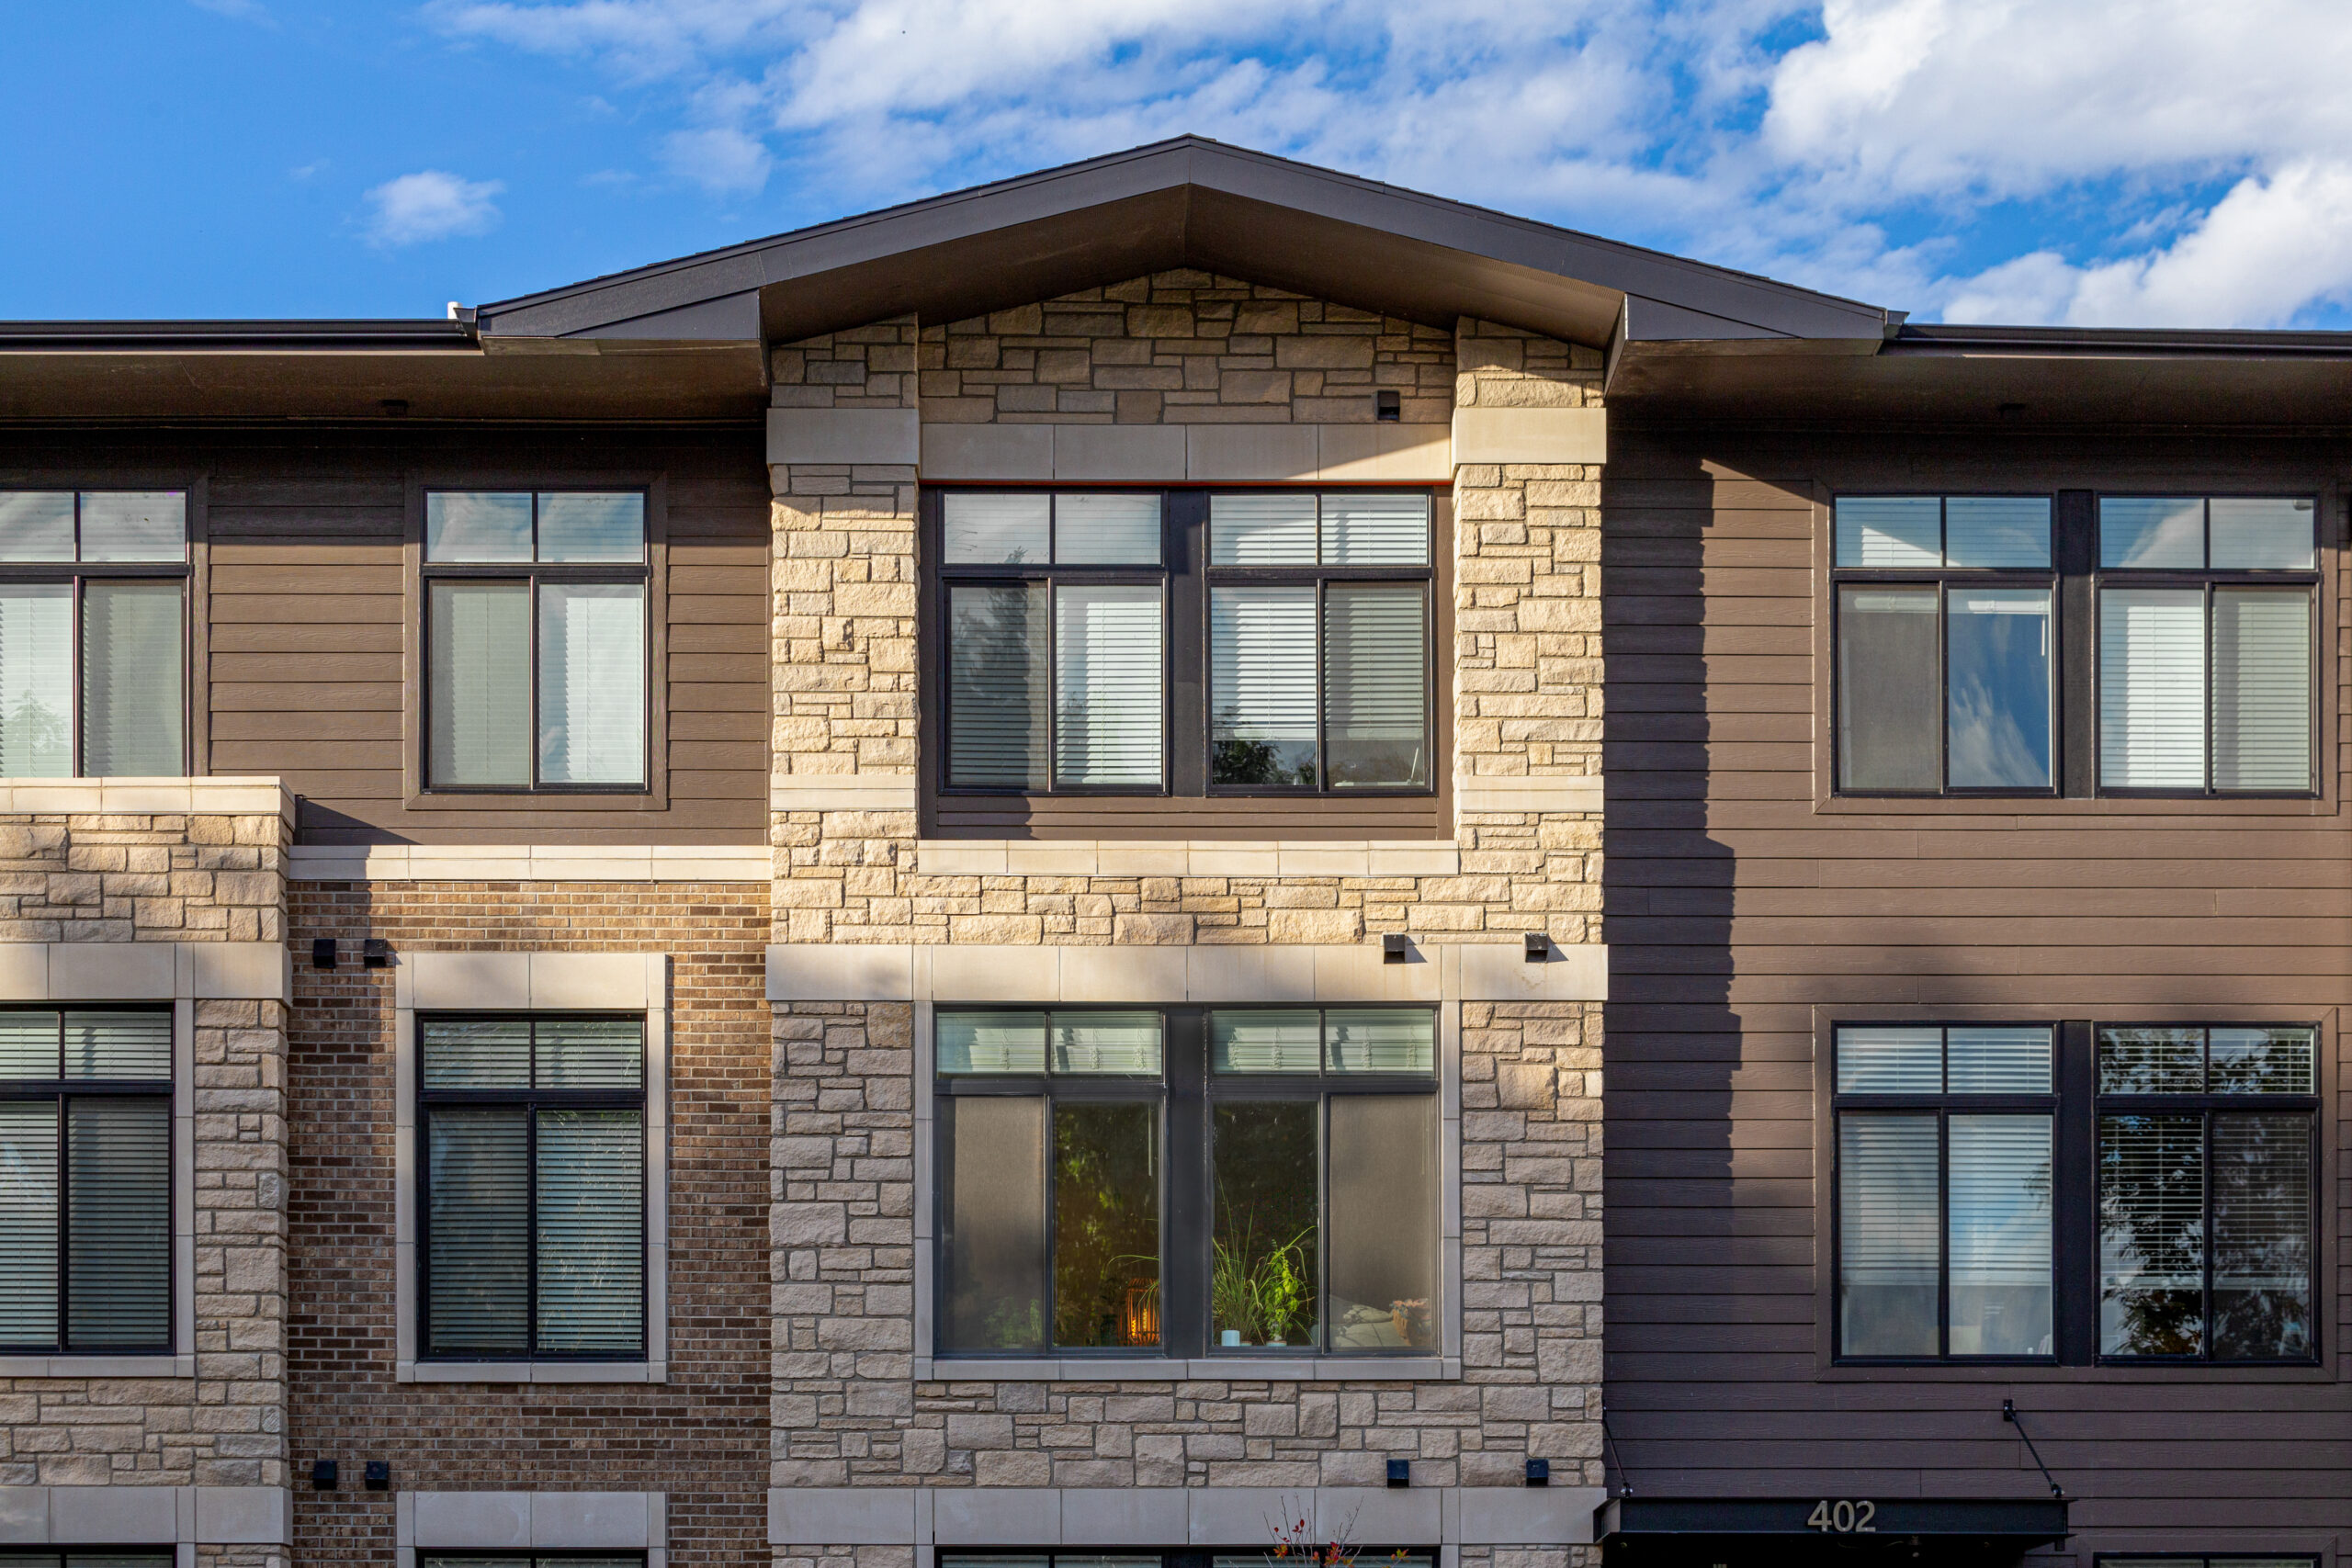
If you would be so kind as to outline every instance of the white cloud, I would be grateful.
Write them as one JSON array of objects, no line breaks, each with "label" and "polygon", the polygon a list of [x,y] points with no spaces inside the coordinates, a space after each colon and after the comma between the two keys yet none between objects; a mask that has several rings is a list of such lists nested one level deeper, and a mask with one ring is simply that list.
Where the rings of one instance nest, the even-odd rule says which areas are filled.
[{"label": "white cloud", "polygon": [[773,163],[764,142],[741,130],[730,127],[671,132],[663,141],[664,162],[673,171],[697,183],[714,195],[755,193],[764,186]]},{"label": "white cloud", "polygon": [[469,181],[446,171],[427,170],[399,176],[369,190],[366,197],[372,210],[368,225],[369,242],[380,247],[395,247],[460,235],[481,233],[496,225],[501,216],[492,199],[505,188],[500,181]]}]

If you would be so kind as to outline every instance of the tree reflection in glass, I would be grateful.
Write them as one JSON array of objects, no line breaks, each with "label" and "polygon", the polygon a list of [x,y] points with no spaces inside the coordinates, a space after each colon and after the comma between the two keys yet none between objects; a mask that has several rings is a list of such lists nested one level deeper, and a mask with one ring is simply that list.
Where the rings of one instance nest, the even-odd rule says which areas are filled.
[{"label": "tree reflection in glass", "polygon": [[1082,1348],[1156,1347],[1159,1342],[1159,1171],[1156,1106],[1146,1103],[1058,1102],[1054,1106],[1054,1192],[1055,1343]]},{"label": "tree reflection in glass", "polygon": [[2310,1120],[2301,1115],[2215,1115],[2211,1126],[2213,1258],[2211,1353],[2216,1359],[2290,1359],[2311,1355],[2312,1221],[2312,1197]]},{"label": "tree reflection in glass", "polygon": [[1219,1104],[1213,1111],[1215,1205],[1211,1288],[1212,1326],[1219,1344],[1313,1347],[1317,1343],[1319,1256],[1317,1102],[1300,1100]]},{"label": "tree reflection in glass", "polygon": [[2201,1118],[2189,1116],[2103,1116],[2098,1136],[2102,1354],[2129,1356],[2190,1356],[2200,1351],[2203,1333],[2204,1179]]}]

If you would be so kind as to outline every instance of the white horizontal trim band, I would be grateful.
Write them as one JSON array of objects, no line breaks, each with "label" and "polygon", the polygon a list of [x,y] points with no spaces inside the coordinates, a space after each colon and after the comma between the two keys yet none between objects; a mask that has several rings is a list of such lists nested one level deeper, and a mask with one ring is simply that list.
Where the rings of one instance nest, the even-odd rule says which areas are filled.
[{"label": "white horizontal trim band", "polygon": [[289,950],[276,942],[89,942],[0,943],[0,1001],[77,1001],[202,999],[290,999]]},{"label": "white horizontal trim band", "polygon": [[772,852],[764,845],[526,844],[297,845],[290,851],[289,877],[298,881],[537,881],[673,883],[768,882],[773,874]]},{"label": "white horizontal trim band", "polygon": [[558,1550],[661,1550],[666,1543],[666,1494],[661,1492],[486,1491],[401,1491],[394,1503],[396,1548],[481,1551]]},{"label": "white horizontal trim band", "polygon": [[82,1545],[285,1545],[290,1543],[290,1495],[286,1488],[255,1486],[182,1486],[97,1485],[0,1487],[0,1546]]},{"label": "white horizontal trim band", "polygon": [[395,955],[395,1007],[401,1010],[654,1010],[666,1004],[667,956],[660,953],[495,952],[412,951]]},{"label": "white horizontal trim band", "polygon": [[1606,462],[1607,412],[1602,407],[1550,408],[1455,408],[1451,428],[1455,464],[1602,464]]},{"label": "white horizontal trim band", "polygon": [[922,477],[927,481],[1126,482],[1450,482],[1453,460],[1447,425],[1398,423],[972,424],[926,423],[921,432]]},{"label": "white horizontal trim band", "polygon": [[1432,840],[920,840],[917,848],[918,871],[924,875],[1101,875],[1193,877],[1458,875],[1461,852],[1455,842]]},{"label": "white horizontal trim band", "polygon": [[263,776],[124,776],[96,778],[0,778],[0,812],[48,815],[277,815],[290,827],[294,819],[294,797],[277,778]]},{"label": "white horizontal trim band", "polygon": [[1453,789],[1455,813],[1600,813],[1603,808],[1603,780],[1594,775],[1535,775],[1510,777],[1456,777]]},{"label": "white horizontal trim band", "polygon": [[778,812],[839,810],[911,811],[917,808],[918,781],[913,774],[845,773],[842,774],[782,774],[771,776],[770,810]]}]

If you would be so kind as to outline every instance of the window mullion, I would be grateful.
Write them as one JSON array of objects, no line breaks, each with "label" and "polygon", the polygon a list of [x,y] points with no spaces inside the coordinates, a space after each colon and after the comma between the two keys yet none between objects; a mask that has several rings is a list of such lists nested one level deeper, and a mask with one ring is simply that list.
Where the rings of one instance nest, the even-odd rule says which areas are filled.
[{"label": "window mullion", "polygon": [[[60,1352],[70,1351],[71,1296],[70,1255],[71,1166],[67,1138],[69,1097],[62,1089],[56,1100],[56,1240],[57,1317],[52,1341]],[[61,1014],[61,1073],[62,1023]]]},{"label": "window mullion", "polygon": [[1949,1359],[1951,1354],[1950,1342],[1951,1302],[1951,1160],[1950,1110],[1948,1104],[1938,1110],[1938,1231],[1939,1251],[1938,1289],[1938,1343],[1939,1359]]},{"label": "window mullion", "polygon": [[526,1358],[536,1357],[539,1347],[537,1316],[539,1275],[537,1210],[539,1187],[537,1122],[538,1107],[535,1098],[526,1098],[524,1104],[526,1128],[525,1192],[526,1223],[523,1239],[526,1260]]}]

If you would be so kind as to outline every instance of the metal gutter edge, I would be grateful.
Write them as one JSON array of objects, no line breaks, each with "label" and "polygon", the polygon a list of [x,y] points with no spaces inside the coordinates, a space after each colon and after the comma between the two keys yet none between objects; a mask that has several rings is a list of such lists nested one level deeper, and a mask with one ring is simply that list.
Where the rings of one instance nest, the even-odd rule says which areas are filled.
[{"label": "metal gutter edge", "polygon": [[478,334],[470,321],[426,319],[294,321],[0,321],[0,353],[319,353],[477,351]]}]

